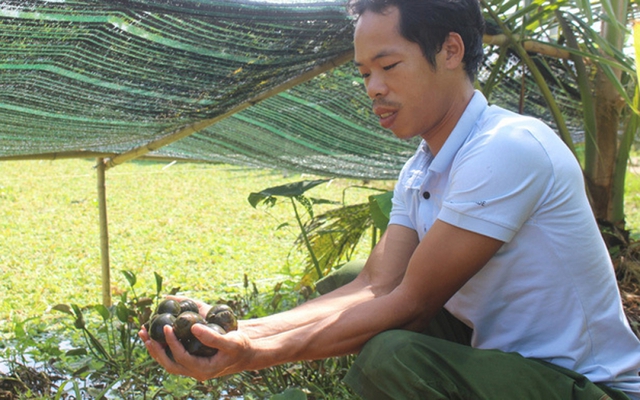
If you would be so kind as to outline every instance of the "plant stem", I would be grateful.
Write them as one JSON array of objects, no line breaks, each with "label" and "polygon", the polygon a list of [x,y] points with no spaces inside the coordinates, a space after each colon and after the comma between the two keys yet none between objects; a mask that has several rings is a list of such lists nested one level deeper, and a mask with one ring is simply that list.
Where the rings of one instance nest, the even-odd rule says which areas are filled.
[{"label": "plant stem", "polygon": [[300,228],[303,239],[311,257],[319,279],[323,277],[323,273],[322,272],[318,261],[309,241],[306,231],[302,222],[293,197],[290,198],[292,203],[296,219]]}]

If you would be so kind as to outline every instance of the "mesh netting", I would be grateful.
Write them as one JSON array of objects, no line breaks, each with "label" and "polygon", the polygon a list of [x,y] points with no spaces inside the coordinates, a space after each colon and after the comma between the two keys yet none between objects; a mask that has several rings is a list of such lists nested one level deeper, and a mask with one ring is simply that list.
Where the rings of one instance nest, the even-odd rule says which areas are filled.
[{"label": "mesh netting", "polygon": [[[341,2],[298,2],[285,4],[243,1],[50,0],[46,1],[13,0],[0,2],[0,142],[0,159],[103,156],[113,156],[145,145],[194,123],[229,115],[209,127],[149,154],[156,156],[274,168],[325,175],[374,179],[394,179],[402,164],[415,149],[416,141],[404,142],[378,127],[361,82],[349,62],[234,114],[230,111],[295,79],[328,64],[345,62],[351,49],[353,28]],[[517,73],[506,74],[491,99],[512,109],[518,106],[520,88]],[[534,86],[528,81],[525,111],[551,122]]]}]

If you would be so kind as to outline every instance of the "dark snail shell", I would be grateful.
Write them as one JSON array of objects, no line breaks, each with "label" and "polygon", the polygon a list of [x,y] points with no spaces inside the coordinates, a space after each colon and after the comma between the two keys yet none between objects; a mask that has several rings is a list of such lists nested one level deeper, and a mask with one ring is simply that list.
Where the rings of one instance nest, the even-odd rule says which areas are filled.
[{"label": "dark snail shell", "polygon": [[177,317],[173,323],[174,332],[177,338],[181,341],[185,341],[193,339],[193,335],[191,332],[191,328],[194,324],[199,323],[205,324],[204,318],[197,313],[191,311],[187,311],[182,313]]},{"label": "dark snail shell", "polygon": [[[184,344],[185,349],[191,354],[196,356],[203,357],[210,357],[215,355],[218,351],[217,349],[209,347],[203,344],[194,336],[191,340],[186,341]],[[223,328],[218,325],[214,324],[207,324],[207,328],[208,327],[213,330],[222,335],[226,334],[226,332]]]},{"label": "dark snail shell", "polygon": [[207,319],[210,315],[212,316],[220,312],[224,311],[228,311],[233,313],[233,311],[231,307],[225,304],[217,304],[210,309],[207,314]]},{"label": "dark snail shell", "polygon": [[217,349],[206,346],[196,338],[194,336],[192,339],[187,341],[183,344],[187,352],[192,355],[200,357],[210,357],[215,355],[218,351]]},{"label": "dark snail shell", "polygon": [[227,333],[227,331],[222,327],[214,323],[207,323],[206,326],[211,329],[217,332],[218,334],[223,335]]},{"label": "dark snail shell", "polygon": [[214,323],[219,325],[223,327],[227,332],[233,330],[237,330],[237,319],[231,307],[225,304],[218,304],[210,309],[207,314],[205,318],[208,323]]},{"label": "dark snail shell", "polygon": [[223,335],[232,330],[237,330],[238,325],[236,317],[231,307],[225,304],[219,304],[211,308],[204,319],[198,312],[198,306],[193,300],[187,299],[179,302],[172,299],[164,299],[158,306],[156,312],[144,325],[152,339],[164,345],[169,358],[173,359],[170,349],[166,345],[166,340],[163,329],[165,325],[171,325],[176,336],[187,352],[193,355],[203,357],[210,357],[216,354],[218,350],[205,345],[191,333],[191,327],[195,324],[205,324],[219,334]]},{"label": "dark snail shell", "polygon": [[227,332],[231,331],[236,330],[238,326],[237,319],[234,313],[230,311],[221,311],[213,315],[208,314],[207,322],[210,323],[216,324],[220,326]]},{"label": "dark snail shell", "polygon": [[189,299],[186,299],[179,302],[180,308],[182,313],[189,311],[197,313],[199,312],[199,308],[197,304],[193,300]]},{"label": "dark snail shell", "polygon": [[154,340],[162,344],[166,344],[166,340],[163,329],[165,325],[172,325],[176,318],[176,317],[169,313],[164,313],[158,315],[152,319],[149,328],[149,336]]},{"label": "dark snail shell", "polygon": [[161,314],[168,313],[178,317],[181,311],[179,302],[175,300],[171,299],[166,299],[161,301],[158,306],[156,310],[156,314]]}]

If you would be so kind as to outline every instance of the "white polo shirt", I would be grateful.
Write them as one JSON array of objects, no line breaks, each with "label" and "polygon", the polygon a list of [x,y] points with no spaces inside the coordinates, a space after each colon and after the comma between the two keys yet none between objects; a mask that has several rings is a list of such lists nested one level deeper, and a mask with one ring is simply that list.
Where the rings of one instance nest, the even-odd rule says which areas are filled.
[{"label": "white polo shirt", "polygon": [[394,194],[390,223],[402,225],[416,230],[421,240],[435,219],[506,242],[496,255],[448,301],[445,307],[456,317],[474,329],[472,347],[519,353],[525,357],[541,359],[583,374],[595,382],[602,382],[640,399],[640,343],[631,330],[624,314],[611,261],[585,194],[582,171],[574,156],[556,134],[539,120],[516,114],[488,104],[482,93],[476,92],[457,125],[435,158],[424,141],[402,170]]}]

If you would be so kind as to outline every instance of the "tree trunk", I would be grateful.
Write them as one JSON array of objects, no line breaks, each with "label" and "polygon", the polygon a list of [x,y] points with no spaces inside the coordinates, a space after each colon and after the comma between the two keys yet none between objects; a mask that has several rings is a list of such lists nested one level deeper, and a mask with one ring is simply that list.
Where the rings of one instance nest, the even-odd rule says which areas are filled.
[{"label": "tree trunk", "polygon": [[[604,72],[600,68],[596,74],[595,89],[595,103],[596,117],[595,152],[587,156],[585,170],[590,195],[595,216],[600,220],[612,222],[617,225],[623,224],[623,221],[613,221],[614,211],[614,181],[615,167],[618,149],[618,141],[620,125],[620,113],[625,104],[624,100]],[[624,32],[617,26],[604,20],[602,24],[602,37],[619,50],[623,48]],[[628,0],[611,0],[616,19],[624,24],[626,20]],[[619,80],[621,72],[616,69],[615,74]]]},{"label": "tree trunk", "polygon": [[598,72],[596,81],[595,98],[597,129],[595,139],[596,153],[593,158],[594,165],[586,170],[590,172],[587,177],[593,210],[597,218],[611,222],[613,208],[612,199],[612,193],[615,162],[617,153],[618,132],[620,120],[620,112],[624,102],[608,79],[602,72]]}]

